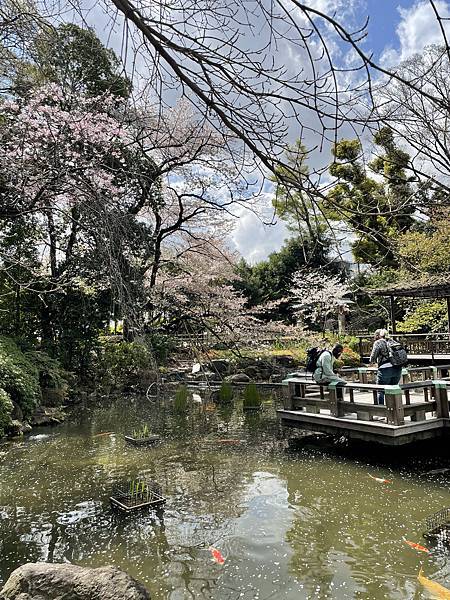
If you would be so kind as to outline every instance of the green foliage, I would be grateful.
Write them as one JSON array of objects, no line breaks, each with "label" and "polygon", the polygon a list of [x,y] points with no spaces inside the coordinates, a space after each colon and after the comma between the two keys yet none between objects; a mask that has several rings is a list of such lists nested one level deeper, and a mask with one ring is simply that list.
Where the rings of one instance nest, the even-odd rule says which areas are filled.
[{"label": "green foliage", "polygon": [[157,332],[153,332],[146,335],[146,342],[151,346],[153,355],[158,364],[166,363],[169,356],[176,347],[177,343],[175,339],[168,334],[164,334]]},{"label": "green foliage", "polygon": [[404,270],[409,271],[413,268],[429,274],[448,274],[450,271],[450,228],[449,223],[450,211],[442,211],[432,216],[425,230],[421,232],[417,231],[407,233],[399,237],[397,244],[400,256]]},{"label": "green foliage", "polygon": [[174,404],[174,409],[175,413],[184,413],[187,408],[187,402],[189,393],[187,388],[185,385],[181,385],[177,390],[175,395]]},{"label": "green foliage", "polygon": [[375,144],[379,146],[381,153],[369,166],[372,172],[379,176],[381,180],[372,178],[368,175],[362,159],[362,148],[359,140],[343,140],[337,143],[333,149],[334,161],[329,170],[331,175],[338,180],[328,196],[328,200],[324,206],[329,218],[340,221],[345,221],[353,230],[357,239],[352,245],[353,254],[359,262],[392,267],[397,261],[391,241],[400,234],[409,230],[415,222],[412,216],[415,208],[411,200],[411,189],[405,170],[410,157],[395,146],[392,131],[388,128],[384,128],[374,136]]},{"label": "green foliage", "polygon": [[41,398],[41,393],[39,385],[39,372],[37,368],[12,339],[2,336],[0,338],[0,380],[2,384],[2,388],[8,395],[13,400],[19,405],[22,410],[25,417],[30,416]]},{"label": "green foliage", "polygon": [[149,428],[147,424],[145,424],[138,430],[134,430],[133,432],[133,436],[131,436],[135,439],[145,439],[149,437],[150,433],[150,432]]},{"label": "green foliage", "polygon": [[446,302],[442,301],[425,301],[408,312],[403,321],[397,323],[397,328],[398,332],[407,333],[418,333],[439,332],[446,331],[448,326]]},{"label": "green foliage", "polygon": [[333,346],[338,343],[342,344],[346,348],[356,353],[359,348],[359,341],[357,337],[350,335],[342,335],[327,333],[323,338],[328,346]]},{"label": "green foliage", "polygon": [[[278,300],[286,296],[291,286],[292,275],[307,264],[312,267],[317,266],[323,266],[329,264],[327,257],[328,249],[326,245],[314,243],[309,239],[292,238],[287,240],[281,250],[270,254],[268,259],[253,266],[248,265],[243,259],[237,267],[237,274],[241,279],[234,282],[233,286],[247,297],[249,306],[255,306],[269,301]],[[276,314],[267,316],[278,318],[289,314],[289,308],[287,304],[285,306],[281,305]]]},{"label": "green foliage", "polygon": [[223,381],[219,390],[218,399],[219,397],[219,402],[224,403],[228,403],[232,401],[233,395],[233,388],[230,382],[227,381]]},{"label": "green foliage", "polygon": [[43,351],[25,351],[24,354],[37,369],[39,374],[39,380],[41,388],[56,388],[67,389],[69,385],[69,381],[72,375],[72,374],[62,368],[59,361],[51,357]]},{"label": "green foliage", "polygon": [[122,342],[116,343],[102,340],[102,347],[99,351],[97,370],[98,379],[104,387],[116,389],[121,389],[139,382],[143,372],[147,370],[152,363],[152,357],[150,349],[147,345],[137,342]]},{"label": "green foliage", "polygon": [[0,388],[0,438],[4,436],[6,429],[10,422],[10,417],[13,407],[12,401],[8,393],[4,389]]},{"label": "green foliage", "polygon": [[128,97],[131,91],[131,82],[120,74],[121,68],[120,61],[111,49],[105,48],[92,29],[84,29],[72,23],[66,23],[57,27],[44,29],[34,40],[35,63],[25,63],[16,81],[16,88],[23,92],[31,87],[42,85],[49,82],[54,82],[71,91],[84,93],[93,97],[108,92],[124,98]]},{"label": "green foliage", "polygon": [[251,383],[246,386],[244,392],[243,403],[243,407],[248,409],[261,407],[262,403],[262,399],[260,394],[255,383]]},{"label": "green foliage", "polygon": [[286,166],[278,167],[273,180],[276,185],[276,194],[272,202],[277,215],[287,223],[287,228],[298,236],[300,230],[312,240],[318,240],[323,238],[323,234],[326,228],[322,215],[315,210],[311,199],[303,192],[298,191],[303,179],[308,176],[309,170],[306,163],[308,155],[307,149],[299,139],[295,144],[288,146],[285,155],[285,162]]},{"label": "green foliage", "polygon": [[342,352],[341,359],[344,366],[353,367],[357,367],[361,366],[361,359],[360,355],[349,347],[344,347],[343,354]]}]

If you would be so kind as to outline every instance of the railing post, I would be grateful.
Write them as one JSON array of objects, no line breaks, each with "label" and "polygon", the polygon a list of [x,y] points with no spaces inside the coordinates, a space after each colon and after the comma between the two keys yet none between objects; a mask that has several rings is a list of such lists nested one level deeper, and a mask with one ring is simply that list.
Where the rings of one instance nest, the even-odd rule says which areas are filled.
[{"label": "railing post", "polygon": [[407,368],[402,368],[400,383],[402,384],[409,383],[411,380],[410,374]]},{"label": "railing post", "polygon": [[331,416],[338,417],[340,418],[344,416],[343,397],[343,386],[338,382],[332,382],[328,384],[329,396],[329,405]]},{"label": "railing post", "polygon": [[436,404],[436,418],[449,418],[449,407],[447,389],[447,382],[439,380],[433,380],[434,392]]},{"label": "railing post", "polygon": [[367,384],[368,382],[368,371],[367,367],[359,367],[358,370],[360,382],[361,383]]},{"label": "railing post", "polygon": [[284,409],[287,410],[293,410],[293,398],[295,391],[295,383],[290,381],[287,381],[284,387],[283,392],[283,401]]},{"label": "railing post", "polygon": [[404,425],[405,422],[404,417],[403,401],[401,388],[398,386],[390,385],[385,387],[385,398],[387,413],[387,420],[388,424],[397,425]]}]

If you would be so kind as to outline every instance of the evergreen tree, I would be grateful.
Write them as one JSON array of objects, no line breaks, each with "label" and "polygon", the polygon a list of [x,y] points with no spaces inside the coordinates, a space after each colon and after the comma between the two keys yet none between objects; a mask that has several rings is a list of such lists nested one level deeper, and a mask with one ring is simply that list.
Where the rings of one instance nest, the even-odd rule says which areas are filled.
[{"label": "evergreen tree", "polygon": [[[363,161],[362,148],[359,140],[343,140],[337,143],[333,149],[334,161],[329,170],[331,175],[336,178],[337,182],[329,194],[324,206],[330,219],[344,220],[353,231],[356,238],[351,247],[356,261],[377,266],[395,266],[398,261],[394,242],[397,236],[409,230],[416,223],[413,217],[415,206],[411,185],[405,170],[410,156],[395,146],[391,129],[383,128],[374,137],[375,144],[381,149],[381,153],[366,167]],[[368,175],[368,170],[377,175],[377,179]]]}]

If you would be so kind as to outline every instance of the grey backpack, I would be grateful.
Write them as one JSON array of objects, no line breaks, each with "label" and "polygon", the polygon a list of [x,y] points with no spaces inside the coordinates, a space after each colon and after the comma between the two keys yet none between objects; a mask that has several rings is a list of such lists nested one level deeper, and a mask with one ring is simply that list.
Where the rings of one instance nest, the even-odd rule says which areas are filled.
[{"label": "grey backpack", "polygon": [[391,339],[386,341],[390,361],[393,366],[406,366],[408,362],[408,357],[407,352],[403,345],[399,342]]}]

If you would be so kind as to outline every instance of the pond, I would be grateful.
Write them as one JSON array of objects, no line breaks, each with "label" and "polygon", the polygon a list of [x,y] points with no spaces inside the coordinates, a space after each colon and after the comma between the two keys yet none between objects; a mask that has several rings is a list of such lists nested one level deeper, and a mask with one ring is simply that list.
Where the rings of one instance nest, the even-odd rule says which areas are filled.
[{"label": "pond", "polygon": [[[0,448],[0,584],[19,565],[32,561],[70,562],[94,567],[112,564],[128,572],[147,586],[153,600],[214,599],[385,599],[430,598],[417,581],[420,564],[426,576],[450,588],[450,554],[436,548],[429,554],[412,549],[405,540],[427,545],[423,537],[425,517],[450,505],[450,492],[446,473],[428,473],[437,466],[450,465],[448,458],[436,460],[411,458],[391,463],[368,456],[365,450],[350,455],[311,447],[295,451],[288,448],[287,439],[296,432],[282,430],[275,413],[276,400],[266,397],[261,412],[244,414],[241,399],[228,408],[196,397],[189,397],[187,411],[175,412],[171,397],[158,403],[137,397],[103,401],[99,406],[76,405],[68,422],[56,428],[43,428],[22,441],[5,443]],[[162,516],[149,513],[121,516],[110,509],[109,498],[113,485],[142,477],[159,482],[168,501]],[[145,423],[163,438],[159,445],[145,448],[126,445],[123,436]],[[224,565],[213,561],[210,546],[218,548],[225,558]],[[379,483],[368,475],[389,479],[392,483]]]}]

